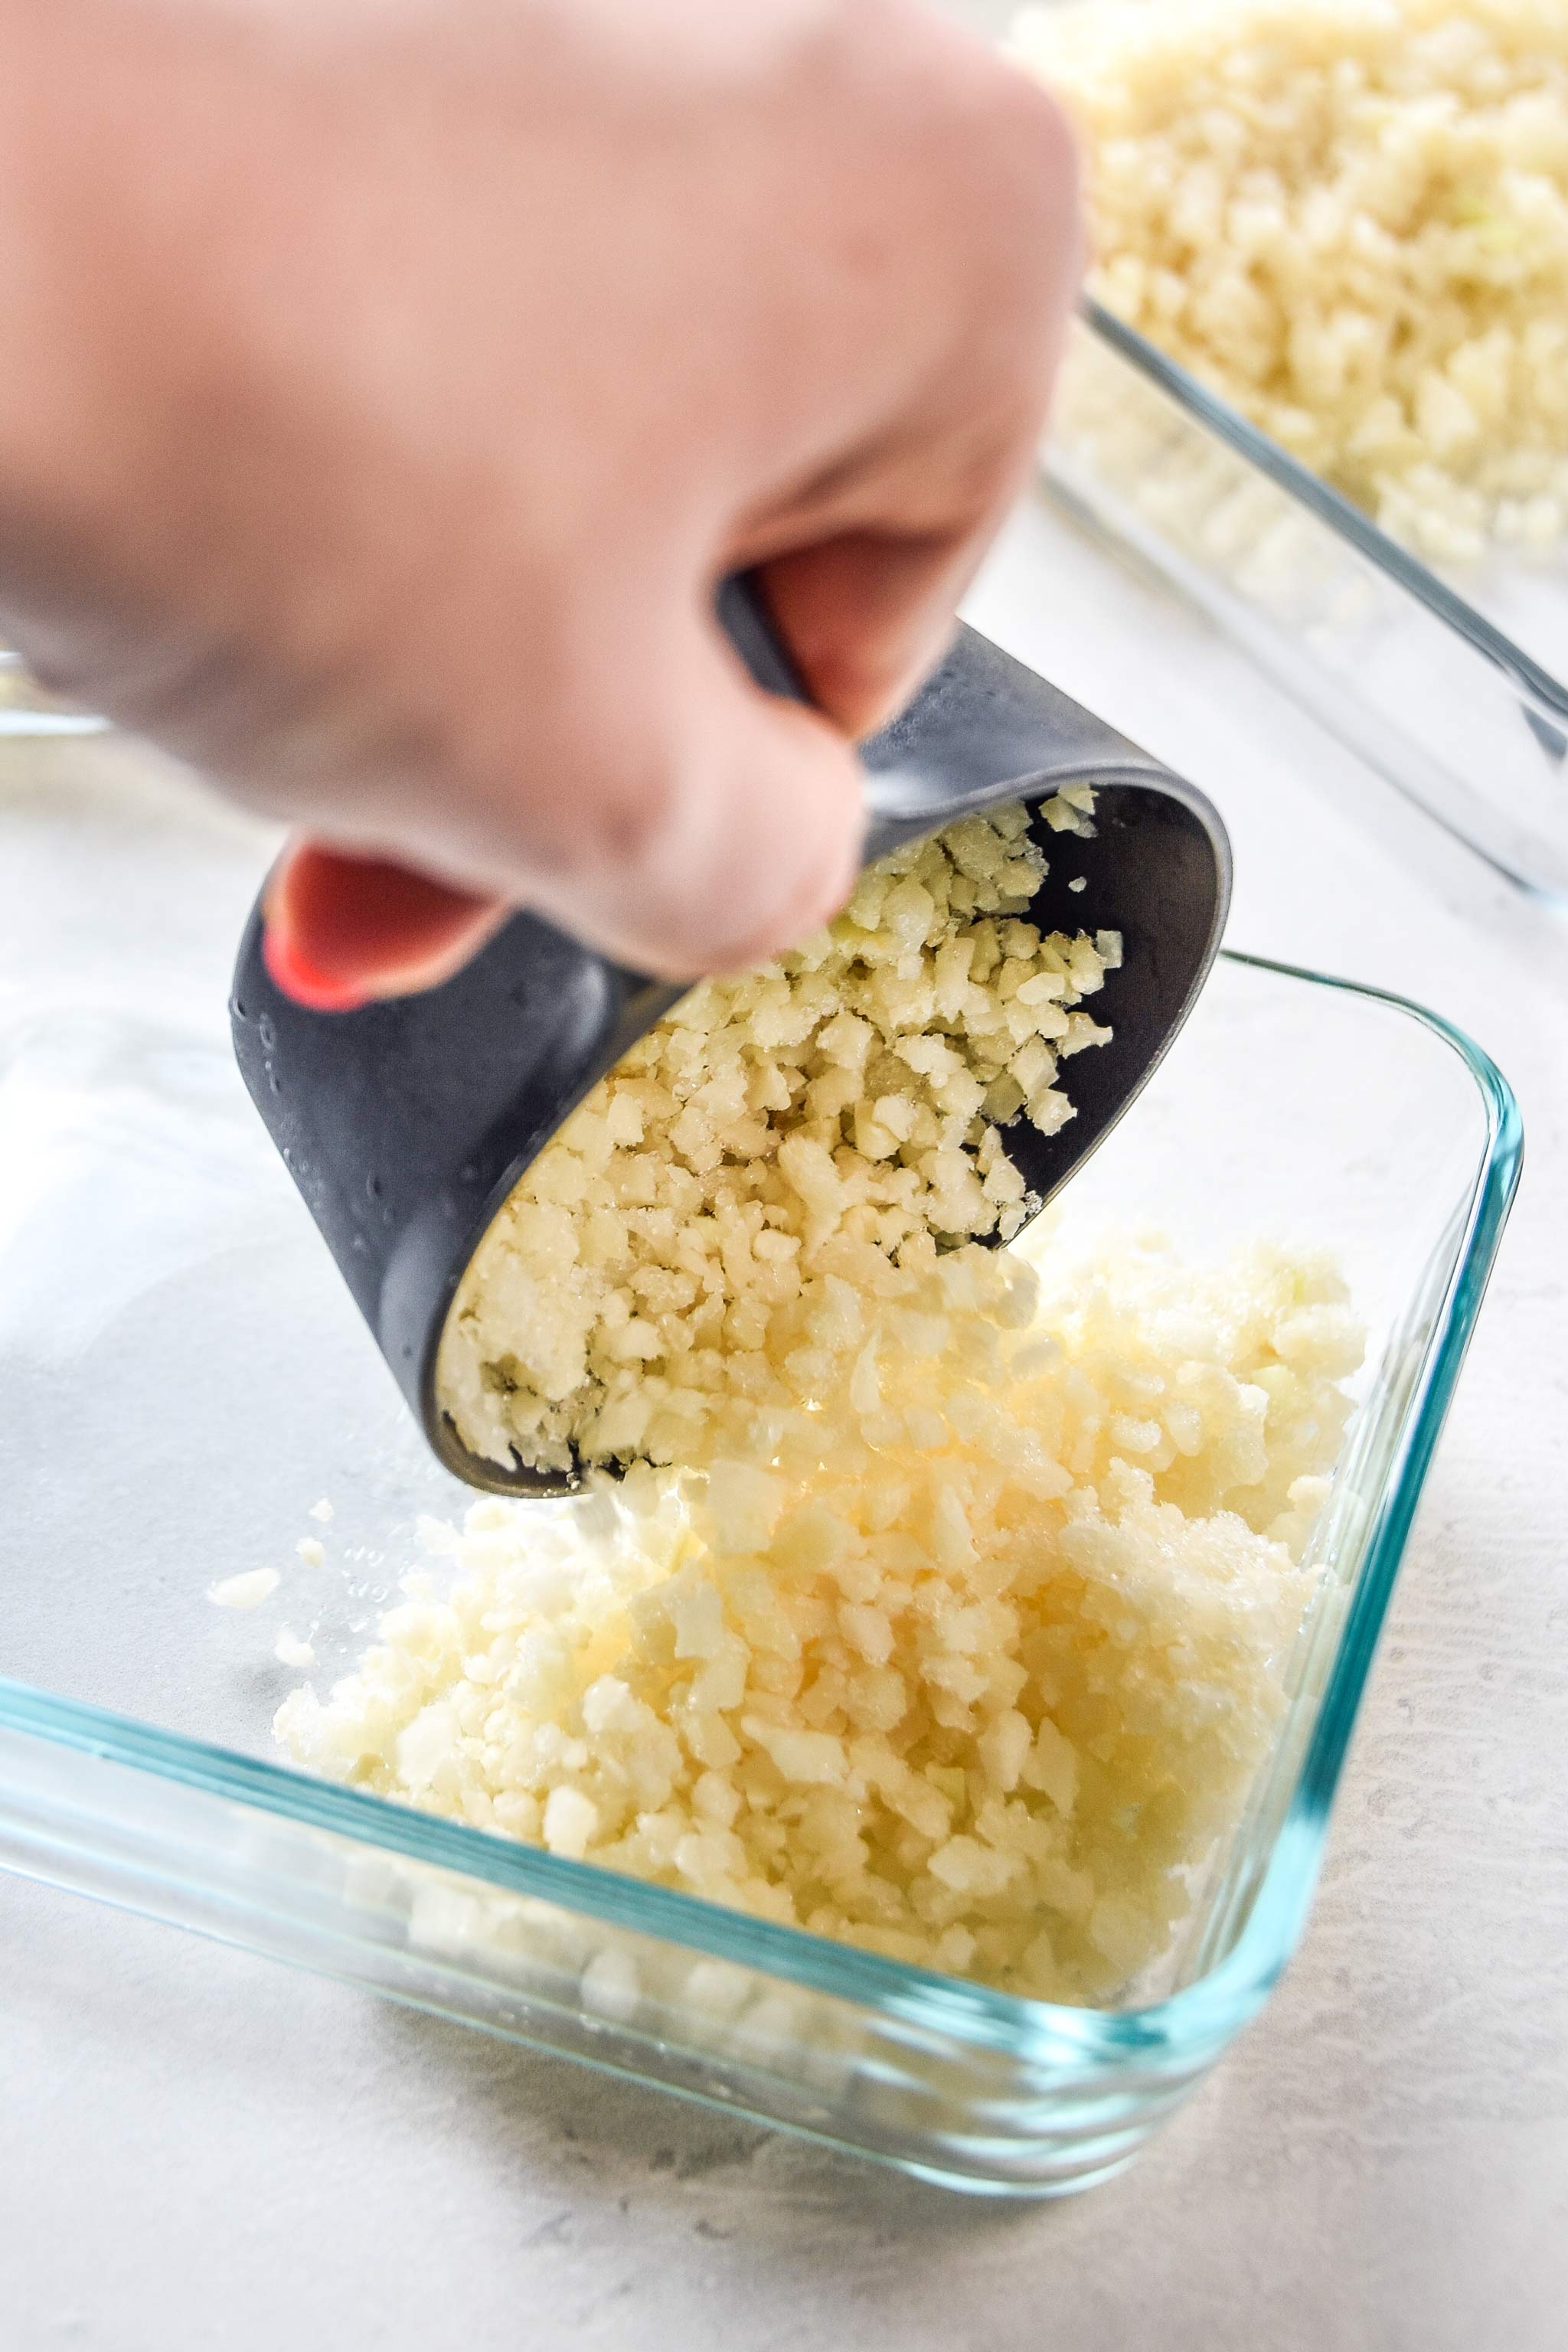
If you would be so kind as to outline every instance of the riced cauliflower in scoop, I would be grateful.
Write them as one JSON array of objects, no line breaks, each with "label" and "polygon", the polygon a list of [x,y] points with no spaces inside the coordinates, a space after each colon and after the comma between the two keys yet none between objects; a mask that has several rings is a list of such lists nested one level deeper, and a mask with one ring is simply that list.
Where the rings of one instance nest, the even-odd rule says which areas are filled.
[{"label": "riced cauliflower in scoop", "polygon": [[434,1566],[412,1574],[358,1667],[323,1701],[303,1688],[279,1710],[278,1734],[300,1764],[422,1808],[889,1956],[1043,1999],[1110,2001],[1163,1955],[1278,1730],[1289,1658],[1315,1586],[1301,1556],[1343,1433],[1362,1338],[1330,1264],[1258,1246],[1203,1271],[1138,1238],[1068,1257],[1035,1228],[1028,1255],[966,1247],[905,1266],[862,1242],[874,1283],[825,1271],[795,1336],[810,1364],[791,1401],[760,1409],[702,1474],[636,1466],[622,1484],[565,1506],[478,1501],[461,1529],[426,1525]]},{"label": "riced cauliflower in scoop", "polygon": [[[689,993],[592,1093],[524,1175],[476,1252],[447,1318],[437,1364],[438,1399],[471,1453],[551,1469],[631,1460],[703,1463],[761,1416],[790,1412],[811,1396],[818,1324],[850,1314],[896,1270],[929,1271],[942,1245],[1017,1232],[1030,1206],[1001,1129],[1020,1116],[1048,1135],[1074,1116],[1058,1078],[1060,1061],[1110,1036],[1084,1007],[1121,960],[1118,934],[1043,935],[1026,915],[1047,869],[1022,805],[971,816],[868,869],[842,916],[795,950],[744,976],[707,981]],[[1093,792],[1079,786],[1045,804],[1047,826],[1062,835],[1092,831]]]}]

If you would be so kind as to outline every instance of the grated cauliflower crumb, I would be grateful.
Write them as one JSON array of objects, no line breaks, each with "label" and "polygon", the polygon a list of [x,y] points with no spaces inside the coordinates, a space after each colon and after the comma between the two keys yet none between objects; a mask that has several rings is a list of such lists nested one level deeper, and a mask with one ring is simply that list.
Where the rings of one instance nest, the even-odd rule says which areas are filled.
[{"label": "grated cauliflower crumb", "polygon": [[[1405,542],[1436,562],[1470,562],[1493,543],[1550,551],[1568,534],[1568,9],[1554,0],[1102,0],[1023,10],[1010,37],[1015,55],[1057,89],[1078,117],[1089,152],[1097,289],[1106,304]],[[1114,433],[1100,371],[1090,367],[1063,387],[1062,430]]]},{"label": "grated cauliflower crumb", "polygon": [[[1110,1036],[1081,1007],[1121,961],[1117,933],[1043,936],[1025,917],[1047,868],[1021,804],[965,819],[868,868],[837,921],[773,963],[695,987],[597,1086],[516,1186],[471,1260],[447,1319],[437,1360],[437,1392],[461,1439],[479,1456],[551,1468],[634,1460],[704,1463],[743,1445],[752,1423],[796,1414],[815,1398],[822,1367],[863,1319],[865,1300],[917,1284],[943,1249],[978,1236],[1012,1237],[1034,1206],[1000,1132],[1019,1117],[1048,1135],[1074,1116],[1058,1080],[1062,1060]],[[1094,792],[1073,786],[1043,804],[1047,825],[1091,835]]]},{"label": "grated cauliflower crumb", "polygon": [[279,1629],[274,1646],[274,1655],[284,1665],[293,1671],[308,1671],[317,1664],[315,1648],[310,1642],[295,1634],[290,1628],[285,1626]]},{"label": "grated cauliflower crumb", "polygon": [[[1287,1663],[1314,1588],[1302,1555],[1351,1408],[1343,1384],[1362,1349],[1341,1280],[1328,1261],[1258,1246],[1201,1270],[1142,1235],[1074,1256],[1037,1224],[1022,1252],[966,1247],[904,1267],[878,1254],[875,1283],[826,1271],[797,1340],[813,1357],[813,1410],[790,1402],[728,1426],[732,1449],[699,1472],[641,1465],[569,1505],[476,1501],[459,1531],[420,1523],[421,1549],[449,1568],[445,1591],[422,1570],[380,1622],[376,1642],[325,1702],[302,1688],[279,1710],[278,1736],[297,1762],[397,1800],[871,1950],[1041,1999],[1110,2001],[1167,1949],[1205,1860],[1234,1820],[1282,1714]],[[625,2019],[641,1998],[635,1963],[607,1949],[583,1979],[586,2006]]]},{"label": "grated cauliflower crumb", "polygon": [[235,1575],[210,1586],[207,1596],[216,1605],[232,1610],[249,1611],[263,1603],[277,1588],[280,1580],[279,1572],[273,1568],[262,1568]]}]

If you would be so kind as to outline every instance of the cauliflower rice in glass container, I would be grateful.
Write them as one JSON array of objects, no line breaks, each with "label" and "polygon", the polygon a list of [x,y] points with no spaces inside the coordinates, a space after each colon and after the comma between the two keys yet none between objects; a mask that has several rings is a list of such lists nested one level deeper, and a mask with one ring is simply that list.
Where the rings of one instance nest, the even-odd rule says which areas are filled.
[{"label": "cauliflower rice in glass container", "polygon": [[1562,799],[1568,715],[1568,18],[1552,0],[1063,0],[1015,14],[1008,46],[1077,110],[1089,144],[1100,263],[1062,384],[1045,463],[1048,483],[1068,512],[1206,611],[1315,716],[1513,880],[1557,898],[1568,895],[1568,822]]},{"label": "cauliflower rice in glass container", "polygon": [[[469,1498],[429,1458],[218,1045],[102,1013],[68,1011],[8,1030],[0,1059],[0,1124],[10,1176],[0,1237],[0,1395],[14,1433],[13,1553],[25,1569],[0,1590],[9,1674],[0,1692],[0,1860],[16,1868],[976,2190],[1038,2196],[1085,2186],[1122,2166],[1257,2010],[1301,1929],[1344,1747],[1415,1507],[1518,1172],[1518,1113],[1488,1060],[1437,1021],[1368,992],[1226,957],[1170,1057],[1037,1249],[1095,1249],[1094,1227],[1136,1235],[1153,1204],[1179,1264],[1211,1267],[1249,1234],[1302,1265],[1326,1249],[1341,1267],[1368,1349],[1360,1373],[1310,1375],[1347,1391],[1348,1423],[1317,1487],[1268,1501],[1306,1604],[1274,1667],[1274,1704],[1215,1716],[1242,1730],[1222,1809],[1163,1942],[1142,1885],[1119,1916],[1110,1854],[1074,1941],[1069,1877],[1047,1956],[981,1885],[1002,1848],[972,1819],[937,1844],[954,1914],[915,1910],[920,1952],[860,1940],[736,1908],[700,1888],[734,1864],[721,1761],[691,1794],[694,1878],[657,1885],[595,1861],[584,1770],[565,1750],[541,1807],[543,1844],[407,1803],[415,1789],[334,1784],[278,1763],[271,1718],[306,1673],[327,1716],[391,1610],[415,1612],[393,1645],[423,1659],[418,1612],[454,1606],[459,1578],[550,1577],[552,1550],[585,1544],[615,1580],[597,1498],[545,1507],[532,1559],[526,1517],[475,1532],[467,1559],[422,1552],[417,1523],[459,1518]],[[961,1777],[980,1808],[1024,1790],[1046,1823],[1068,1795],[1062,1751],[1008,1723],[996,1708]],[[829,1751],[757,1705],[755,1746],[805,1769],[796,1826],[830,1854],[841,1787],[808,1777]],[[905,1669],[923,1633],[876,1595],[840,1600],[867,1676]],[[667,1629],[684,1676],[727,1672],[698,1575]],[[606,1660],[590,1712],[604,1741],[639,1741],[648,1686]],[[942,1511],[955,1576],[1006,1566],[965,1486],[957,1496],[976,1556],[965,1563],[957,1515]],[[205,1374],[217,1349],[244,1368],[251,1446],[230,1444],[232,1398]],[[1160,1605],[1089,1526],[1092,1584]],[[934,1799],[961,1794],[934,1746],[909,1765]],[[279,1580],[248,1608],[208,1601],[260,1570]],[[990,1599],[1021,1612],[1016,1664],[1039,1680],[1016,1586]],[[1136,1523],[1147,1469],[1102,1499]],[[1123,1398],[1122,1460],[1152,1434]],[[731,1540],[757,1500],[741,1483],[726,1502]],[[1307,1321],[1305,1356],[1348,1337]],[[421,1734],[392,1755],[418,1774]]]}]

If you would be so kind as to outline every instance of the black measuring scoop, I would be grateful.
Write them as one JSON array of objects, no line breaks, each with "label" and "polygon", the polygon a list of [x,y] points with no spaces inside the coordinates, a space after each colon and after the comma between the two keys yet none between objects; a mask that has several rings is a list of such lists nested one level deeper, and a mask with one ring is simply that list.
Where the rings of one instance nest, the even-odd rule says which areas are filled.
[{"label": "black measuring scoop", "polygon": [[[259,900],[241,941],[231,1005],[234,1048],[247,1088],[431,1447],[469,1486],[500,1493],[560,1495],[578,1486],[575,1474],[500,1465],[470,1454],[437,1402],[435,1367],[447,1315],[470,1257],[518,1179],[586,1092],[685,991],[626,969],[529,913],[514,916],[465,970],[436,990],[342,1013],[306,1010],[283,994],[266,971]],[[1106,1002],[1111,1041],[1073,1060],[1069,1092],[1077,1116],[1048,1138],[1020,1119],[1007,1130],[1007,1151],[1041,1205],[1080,1167],[1140,1091],[1184,1022],[1215,956],[1230,891],[1230,847],[1219,816],[1201,793],[976,633],[963,628],[944,662],[903,716],[861,748],[868,808],[867,862],[972,810],[1024,800],[1050,868],[1027,914],[1044,931],[1120,930],[1124,957]],[[795,697],[800,689],[747,583],[732,579],[720,593],[719,616],[759,684]],[[1064,786],[1095,786],[1094,837],[1051,830],[1033,811]]]}]

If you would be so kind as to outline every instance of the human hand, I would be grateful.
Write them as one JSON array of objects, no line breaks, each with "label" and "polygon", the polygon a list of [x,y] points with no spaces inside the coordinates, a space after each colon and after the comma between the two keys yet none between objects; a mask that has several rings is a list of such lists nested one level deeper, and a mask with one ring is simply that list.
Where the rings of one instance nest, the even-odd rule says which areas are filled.
[{"label": "human hand", "polygon": [[[9,54],[0,100],[0,280],[10,357],[0,394],[0,612],[44,680],[179,753],[246,803],[306,829],[272,879],[269,933],[279,979],[315,1003],[348,1003],[444,977],[515,907],[532,908],[632,965],[678,977],[755,961],[822,921],[848,894],[864,824],[852,740],[898,708],[943,648],[957,599],[1027,469],[1078,271],[1075,167],[1063,118],[1036,87],[909,0],[0,0]],[[752,568],[816,708],[783,705],[752,687],[712,618],[715,583]]]}]

